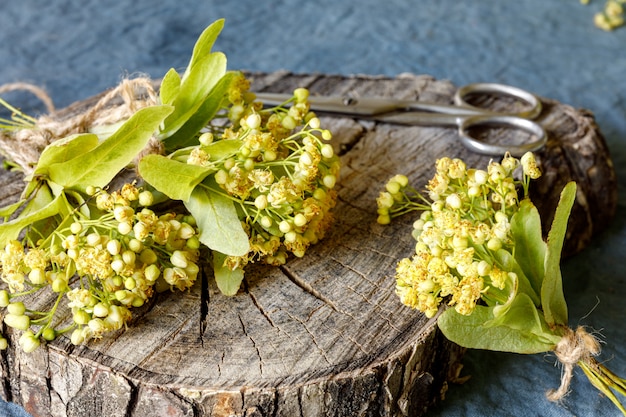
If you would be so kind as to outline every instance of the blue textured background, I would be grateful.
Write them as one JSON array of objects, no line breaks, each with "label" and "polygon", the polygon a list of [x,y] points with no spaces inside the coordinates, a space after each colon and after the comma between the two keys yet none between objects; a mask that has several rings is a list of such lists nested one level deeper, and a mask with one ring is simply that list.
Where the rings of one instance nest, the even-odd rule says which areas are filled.
[{"label": "blue textured background", "polygon": [[[601,9],[605,0],[593,0],[589,6],[581,6],[577,0],[488,0],[474,1],[442,0],[280,1],[240,0],[235,1],[147,0],[119,1],[85,0],[26,0],[5,2],[0,10],[0,84],[24,80],[45,87],[59,108],[116,85],[125,74],[140,72],[159,78],[171,67],[184,68],[197,35],[211,22],[224,16],[227,24],[215,47],[227,54],[230,68],[269,72],[277,70],[339,74],[381,74],[392,76],[405,72],[431,75],[460,84],[480,81],[509,83],[565,103],[593,111],[610,147],[620,184],[618,214],[610,230],[598,237],[587,251],[565,262],[563,272],[572,325],[583,324],[603,332],[605,343],[602,356],[618,374],[626,375],[625,276],[626,234],[624,184],[626,173],[626,27],[609,34],[592,26],[593,13]],[[545,390],[558,386],[560,371],[551,355],[529,356],[473,351],[467,354],[464,372],[473,378],[463,386],[451,386],[446,401],[429,415],[436,416],[619,416],[609,400],[597,394],[577,371],[570,395],[557,405],[544,400]],[[4,97],[28,112],[44,110],[38,102],[25,94],[10,93]],[[19,412],[0,402],[0,416]]]}]

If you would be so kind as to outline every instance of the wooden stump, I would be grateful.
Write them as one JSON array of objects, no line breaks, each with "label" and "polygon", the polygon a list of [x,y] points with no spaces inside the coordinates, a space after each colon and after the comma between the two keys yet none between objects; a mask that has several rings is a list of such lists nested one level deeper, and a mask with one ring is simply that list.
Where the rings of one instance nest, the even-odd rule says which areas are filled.
[{"label": "wooden stump", "polygon": [[[189,292],[162,294],[136,316],[127,330],[75,347],[64,336],[29,355],[15,348],[19,336],[4,328],[11,345],[1,356],[3,398],[21,404],[35,416],[420,416],[444,394],[447,382],[457,375],[463,350],[445,339],[437,329],[435,321],[401,305],[394,293],[394,269],[398,260],[411,254],[415,244],[409,233],[415,216],[407,215],[388,226],[377,225],[375,199],[386,180],[395,173],[405,173],[419,189],[431,177],[435,160],[441,156],[463,157],[469,166],[485,167],[491,158],[467,152],[457,140],[453,129],[398,126],[350,119],[323,117],[323,124],[332,131],[343,163],[335,225],[327,238],[310,249],[303,259],[292,259],[281,268],[252,264],[247,270],[243,289],[234,297],[221,296],[209,271]],[[548,146],[538,154],[545,174],[535,187],[535,198],[544,216],[550,217],[564,183],[574,178],[580,185],[568,235],[567,251],[571,254],[581,249],[593,235],[607,226],[616,206],[616,181],[606,146],[590,114],[544,98],[545,109],[540,120],[549,132]],[[301,85],[309,88],[312,94],[338,94],[391,96],[449,103],[455,86],[428,76],[385,78],[279,74],[249,74],[256,91],[288,92]],[[15,199],[22,189],[19,174],[2,172],[3,205]],[[89,99],[66,110],[74,113],[94,102]],[[51,300],[38,300],[42,307]]]}]

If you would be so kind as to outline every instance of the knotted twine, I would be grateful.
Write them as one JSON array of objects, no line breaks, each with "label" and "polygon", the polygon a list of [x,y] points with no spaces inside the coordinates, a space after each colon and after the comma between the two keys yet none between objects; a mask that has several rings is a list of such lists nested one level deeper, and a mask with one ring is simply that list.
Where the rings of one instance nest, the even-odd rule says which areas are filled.
[{"label": "knotted twine", "polygon": [[563,370],[560,385],[558,389],[548,391],[546,395],[550,401],[558,401],[564,397],[569,391],[569,387],[572,379],[575,366],[580,362],[584,362],[590,367],[594,368],[598,365],[593,357],[600,354],[600,345],[597,339],[591,335],[580,325],[575,331],[568,327],[565,334],[556,346],[554,351],[559,361],[563,366]]},{"label": "knotted twine", "polygon": [[[14,131],[0,131],[0,153],[8,159],[20,166],[26,175],[32,173],[41,153],[45,147],[56,140],[75,134],[86,133],[95,127],[114,124],[127,119],[139,109],[158,104],[158,98],[152,82],[148,77],[139,77],[131,79],[124,78],[120,84],[106,93],[90,108],[84,112],[70,117],[64,117],[55,110],[52,100],[44,90],[34,85],[22,82],[6,84],[0,87],[0,94],[10,91],[21,90],[30,92],[40,99],[46,107],[49,113],[36,119],[34,127],[21,129]],[[152,137],[148,147],[158,147],[158,140]]]}]

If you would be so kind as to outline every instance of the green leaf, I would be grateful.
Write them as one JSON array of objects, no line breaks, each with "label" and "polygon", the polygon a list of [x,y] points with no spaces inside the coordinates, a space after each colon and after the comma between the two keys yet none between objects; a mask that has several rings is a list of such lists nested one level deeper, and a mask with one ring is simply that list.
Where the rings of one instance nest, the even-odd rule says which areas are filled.
[{"label": "green leaf", "polygon": [[25,201],[27,200],[21,199],[20,200],[12,204],[10,204],[1,208],[0,209],[0,217],[4,217],[5,219],[9,217],[14,213],[23,205],[27,202]]},{"label": "green leaf", "polygon": [[162,104],[171,104],[177,95],[179,94],[181,81],[180,75],[178,73],[174,68],[171,68],[162,79],[160,87],[160,96]]},{"label": "green leaf", "polygon": [[[525,293],[531,298],[536,305],[540,305],[540,299],[539,294],[535,292],[529,280],[516,260],[511,253],[503,249],[501,249],[493,253],[494,258],[501,270],[513,272],[517,275],[517,293]],[[517,247],[517,241],[516,243],[516,249]]]},{"label": "green leaf", "polygon": [[224,19],[219,19],[214,22],[205,29],[198,38],[193,49],[191,58],[189,63],[183,76],[183,79],[186,79],[193,68],[205,57],[210,54],[215,41],[221,32],[224,26]]},{"label": "green leaf", "polygon": [[221,108],[226,94],[231,84],[234,73],[226,73],[219,81],[200,106],[182,126],[168,138],[163,141],[168,151],[198,144],[196,136],[201,129],[207,126]]},{"label": "green leaf", "polygon": [[199,229],[199,240],[211,249],[232,256],[242,256],[249,252],[249,239],[241,224],[233,201],[226,197],[214,191],[207,189],[201,185],[195,188],[188,201],[184,202],[185,206],[194,217]]},{"label": "green leaf", "polygon": [[44,176],[47,172],[47,167],[53,164],[67,162],[92,150],[98,146],[99,142],[98,136],[94,134],[88,133],[86,134],[79,134],[73,135],[57,140],[46,146],[39,157],[38,162],[33,175],[43,174]]},{"label": "green leaf", "polygon": [[219,289],[224,295],[233,296],[237,293],[243,280],[244,272],[242,268],[237,268],[233,270],[223,265],[227,256],[217,251],[213,251],[213,266],[216,283]]},{"label": "green leaf", "polygon": [[214,142],[207,146],[202,148],[210,155],[210,160],[213,161],[222,160],[230,157],[237,153],[240,149],[243,143],[241,140],[233,139],[227,139],[225,140],[221,140]]},{"label": "green leaf", "polygon": [[501,323],[489,323],[493,318],[492,308],[483,306],[477,306],[470,316],[460,314],[451,308],[444,311],[437,321],[438,325],[445,337],[458,345],[468,348],[527,354],[531,354],[551,351],[561,338],[545,332],[542,328],[539,314],[529,297],[520,294],[507,314],[506,319]]},{"label": "green leaf", "polygon": [[536,294],[540,294],[545,271],[546,244],[543,240],[540,215],[532,202],[528,199],[524,199],[520,203],[518,212],[514,214],[511,220],[511,231],[515,245],[515,251],[514,255],[517,262],[524,272]]},{"label": "green leaf", "polygon": [[0,247],[5,247],[9,241],[17,239],[21,231],[25,228],[30,225],[64,212],[67,205],[67,202],[64,195],[60,195],[49,201],[46,194],[41,192],[42,198],[37,201],[37,196],[30,203],[32,207],[23,212],[15,219],[0,225]]},{"label": "green leaf", "polygon": [[164,127],[159,135],[162,140],[172,135],[182,127],[198,110],[211,90],[224,75],[226,71],[226,58],[224,54],[220,53],[213,53],[200,60],[187,77],[183,79],[179,93],[172,103],[175,109],[173,113],[166,118],[164,123]]},{"label": "green leaf", "polygon": [[541,300],[546,322],[551,326],[560,325],[567,325],[568,317],[567,306],[563,292],[561,272],[560,267],[562,248],[566,233],[569,216],[576,196],[576,182],[570,182],[564,188],[561,194],[552,225],[548,235],[545,263],[545,274],[541,290]]},{"label": "green leaf", "polygon": [[176,200],[188,201],[195,187],[201,182],[210,174],[216,171],[216,169],[193,165],[171,159],[161,155],[152,154],[142,158],[139,164],[139,172],[143,179],[156,189],[165,194],[170,198]]},{"label": "green leaf", "polygon": [[140,109],[120,127],[117,132],[90,151],[68,161],[49,165],[48,169],[49,179],[65,188],[72,188],[84,192],[88,186],[102,187],[108,184],[123,168],[127,166],[146,145],[152,135],[161,123],[172,111],[172,106],[154,106]]}]

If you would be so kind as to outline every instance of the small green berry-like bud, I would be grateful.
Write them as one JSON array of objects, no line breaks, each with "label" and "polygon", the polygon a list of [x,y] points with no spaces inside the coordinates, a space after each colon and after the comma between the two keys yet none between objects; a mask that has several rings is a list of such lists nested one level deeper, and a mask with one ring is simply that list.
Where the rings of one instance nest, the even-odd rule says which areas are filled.
[{"label": "small green berry-like bud", "polygon": [[170,258],[171,262],[174,266],[182,268],[186,268],[188,264],[188,261],[186,256],[184,252],[183,251],[175,250]]},{"label": "small green berry-like bud", "polygon": [[293,129],[297,126],[296,122],[293,117],[292,117],[288,115],[282,119],[281,123],[284,128],[288,130],[292,130]]},{"label": "small green berry-like bud", "polygon": [[73,320],[76,324],[83,325],[88,323],[91,318],[90,314],[83,310],[76,310],[73,314]]},{"label": "small green berry-like bud", "polygon": [[120,222],[118,225],[118,232],[123,235],[127,235],[133,230],[131,224],[128,222]]},{"label": "small green berry-like bud", "polygon": [[42,332],[42,337],[47,341],[51,341],[55,339],[56,337],[56,332],[53,328],[47,327]]},{"label": "small green berry-like bud", "polygon": [[144,245],[143,242],[137,239],[131,239],[128,244],[129,249],[133,252],[135,253],[139,253],[144,249]]},{"label": "small green berry-like bud", "polygon": [[253,113],[246,117],[245,121],[246,121],[247,126],[251,129],[257,129],[260,127],[261,123],[261,117],[258,113]]},{"label": "small green berry-like bud", "polygon": [[154,197],[151,191],[143,191],[139,194],[138,198],[138,202],[140,206],[144,207],[148,207],[152,205],[154,201]]},{"label": "small green berry-like bud", "polygon": [[160,274],[160,271],[158,267],[154,264],[150,264],[149,266],[145,268],[144,273],[146,280],[147,280],[152,283],[156,281]]},{"label": "small green berry-like bud", "polygon": [[267,206],[268,202],[267,200],[267,196],[264,194],[262,194],[255,198],[254,204],[256,208],[260,210],[264,210]]},{"label": "small green berry-like bud", "polygon": [[496,251],[502,248],[502,241],[496,237],[492,237],[487,243],[488,250],[489,249],[493,251]]},{"label": "small green berry-like bud", "polygon": [[59,276],[56,276],[52,281],[51,287],[53,291],[53,292],[58,293],[67,291],[69,288],[67,284],[67,282],[63,277]]},{"label": "small green berry-like bud", "polygon": [[279,230],[283,233],[288,233],[292,228],[291,224],[288,221],[284,220],[279,223]]},{"label": "small green berry-like bud", "polygon": [[134,278],[130,277],[129,277],[125,279],[124,284],[124,285],[127,290],[131,290],[131,291],[136,288],[136,282]]},{"label": "small green berry-like bud", "polygon": [[386,225],[390,223],[391,222],[391,218],[387,213],[386,215],[383,214],[379,215],[376,222],[382,225]]},{"label": "small green berry-like bud", "polygon": [[7,339],[1,336],[0,337],[0,350],[6,350],[8,346],[8,342]]},{"label": "small green berry-like bud", "polygon": [[309,92],[308,89],[300,87],[301,88],[296,88],[293,93],[297,103],[301,103],[307,100],[309,96]]},{"label": "small green berry-like bud", "polygon": [[8,291],[6,290],[0,290],[0,307],[6,307],[9,305],[10,301],[10,296]]},{"label": "small green berry-like bud", "polygon": [[336,183],[336,178],[334,175],[330,174],[324,176],[322,181],[323,181],[324,186],[325,186],[330,189],[334,187]]},{"label": "small green berry-like bud", "polygon": [[334,155],[334,150],[331,144],[324,144],[321,148],[320,152],[324,158],[329,159],[333,157]]},{"label": "small green berry-like bud", "polygon": [[307,221],[306,216],[301,213],[299,213],[294,216],[294,225],[298,227],[301,227],[307,224]]},{"label": "small green berry-like bud", "polygon": [[26,309],[24,303],[20,301],[21,302],[17,302],[11,303],[7,306],[7,309],[8,313],[16,315],[22,315],[25,313]]},{"label": "small green berry-like bud", "polygon": [[82,344],[85,340],[85,338],[83,334],[82,329],[78,328],[72,332],[70,339],[72,344],[77,345]]},{"label": "small green berry-like bud", "polygon": [[131,250],[125,250],[122,254],[122,259],[125,264],[130,266],[134,266],[135,265],[136,257],[136,253]]},{"label": "small green berry-like bud", "polygon": [[199,138],[199,141],[201,145],[206,146],[210,145],[213,141],[214,138],[213,133],[209,132],[204,132],[206,133],[201,134]]},{"label": "small green berry-like bud", "polygon": [[75,222],[71,224],[70,229],[71,233],[73,234],[77,234],[81,232],[82,230],[82,224],[79,222]]},{"label": "small green berry-like bud", "polygon": [[45,271],[43,269],[39,268],[34,268],[28,275],[28,277],[30,281],[33,285],[42,285],[47,282],[46,281]]},{"label": "small green berry-like bud", "polygon": [[157,256],[155,252],[151,249],[150,248],[146,248],[140,253],[139,258],[141,262],[147,265],[149,265],[154,264],[157,260]]},{"label": "small green berry-like bud", "polygon": [[26,331],[22,335],[19,340],[19,344],[20,344],[24,352],[30,353],[36,350],[40,346],[40,342],[38,338],[30,331]]},{"label": "small green berry-like bud", "polygon": [[120,241],[116,239],[113,239],[108,241],[106,247],[108,252],[112,255],[117,255],[119,254],[121,249],[121,245]]},{"label": "small green berry-like bud", "polygon": [[401,184],[396,181],[392,179],[385,185],[386,190],[391,194],[396,194],[400,192],[401,188]]},{"label": "small green berry-like bud", "polygon": [[18,315],[10,313],[5,315],[4,320],[5,324],[13,328],[21,330],[27,330],[30,326],[30,318],[25,315]]},{"label": "small green berry-like bud", "polygon": [[104,303],[101,302],[96,304],[93,308],[93,315],[96,317],[100,317],[100,318],[108,316],[109,312],[109,310],[108,306]]},{"label": "small green berry-like bud", "polygon": [[200,242],[198,237],[194,235],[195,236],[193,236],[187,240],[185,245],[187,249],[195,250],[200,248]]}]

